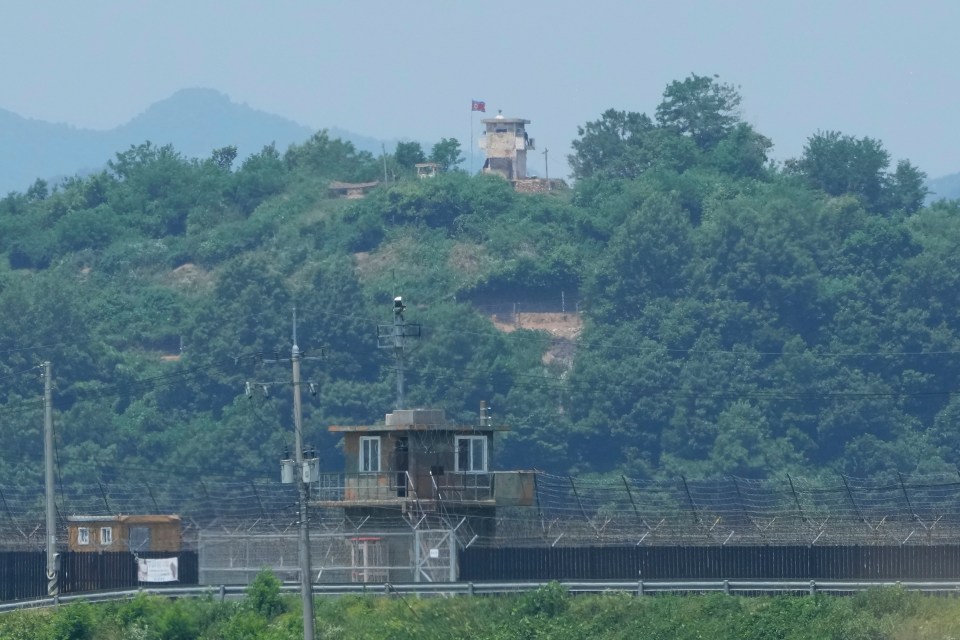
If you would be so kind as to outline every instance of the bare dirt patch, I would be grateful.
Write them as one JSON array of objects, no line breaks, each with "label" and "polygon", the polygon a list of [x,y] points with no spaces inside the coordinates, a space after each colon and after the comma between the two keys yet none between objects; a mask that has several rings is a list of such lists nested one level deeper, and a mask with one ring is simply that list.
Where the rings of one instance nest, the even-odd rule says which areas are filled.
[{"label": "bare dirt patch", "polygon": [[490,318],[498,329],[505,332],[511,332],[520,328],[545,331],[556,337],[571,340],[576,339],[582,331],[582,320],[579,314],[571,313],[522,313],[503,315],[495,315]]},{"label": "bare dirt patch", "polygon": [[213,277],[209,272],[198,266],[192,263],[186,263],[177,267],[168,273],[166,279],[167,283],[171,285],[189,289],[205,288],[213,283]]},{"label": "bare dirt patch", "polygon": [[361,251],[353,254],[354,259],[358,270],[362,270],[369,261],[371,257],[371,253],[367,251]]},{"label": "bare dirt patch", "polygon": [[533,330],[540,330],[548,333],[554,338],[550,346],[542,357],[542,362],[546,364],[557,363],[569,368],[572,364],[576,348],[576,341],[582,330],[582,319],[579,314],[571,313],[522,313],[492,316],[491,320],[496,328],[505,332],[511,332],[521,328]]}]

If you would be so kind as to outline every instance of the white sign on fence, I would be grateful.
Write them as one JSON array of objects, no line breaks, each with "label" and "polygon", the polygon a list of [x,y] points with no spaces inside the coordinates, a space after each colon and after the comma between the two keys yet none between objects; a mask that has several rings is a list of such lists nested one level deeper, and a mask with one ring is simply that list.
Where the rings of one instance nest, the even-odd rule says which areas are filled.
[{"label": "white sign on fence", "polygon": [[140,558],[137,560],[138,564],[138,582],[176,582],[178,579],[178,557],[171,558],[149,559]]}]

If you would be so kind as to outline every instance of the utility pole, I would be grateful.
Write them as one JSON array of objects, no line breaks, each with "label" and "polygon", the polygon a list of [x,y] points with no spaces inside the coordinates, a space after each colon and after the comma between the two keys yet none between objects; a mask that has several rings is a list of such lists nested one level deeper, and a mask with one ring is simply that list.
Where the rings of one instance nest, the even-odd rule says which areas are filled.
[{"label": "utility pole", "polygon": [[387,184],[388,182],[387,163],[387,159],[385,149],[385,144],[381,143],[384,172],[384,183]]},{"label": "utility pole", "polygon": [[45,474],[46,528],[46,570],[48,582],[48,596],[59,596],[59,557],[56,544],[56,518],[54,472],[54,450],[52,404],[52,365],[48,360],[42,363],[43,370],[44,388],[44,452]]},{"label": "utility pole", "polygon": [[548,148],[545,147],[543,153],[545,161],[545,177],[547,185],[547,190],[551,189],[549,177],[548,156]]},{"label": "utility pole", "polygon": [[393,351],[396,362],[396,376],[397,394],[396,409],[404,409],[404,373],[405,345],[407,338],[419,338],[421,334],[420,324],[406,324],[403,315],[406,308],[401,297],[397,295],[394,299],[393,313],[394,317],[392,325],[378,325],[378,348],[389,349]]},{"label": "utility pole", "polygon": [[[322,357],[304,357],[297,343],[297,329],[296,308],[293,312],[293,344],[291,350],[294,426],[295,441],[294,448],[294,459],[295,467],[292,480],[298,485],[298,512],[299,528],[298,555],[303,615],[304,640],[314,640],[314,610],[312,592],[312,569],[310,552],[308,500],[309,484],[315,477],[318,465],[315,459],[306,460],[303,441],[301,385],[301,360],[318,360]],[[271,360],[261,360],[265,363],[279,363],[284,361],[278,358]],[[314,383],[309,383],[310,391],[315,394],[316,387]],[[251,396],[251,383],[247,382],[247,395]],[[262,385],[265,391],[271,383],[257,383]]]},{"label": "utility pole", "polygon": [[304,640],[314,640],[314,616],[312,592],[312,568],[310,554],[307,490],[307,483],[304,477],[304,459],[302,425],[302,412],[300,368],[301,355],[296,340],[296,316],[294,310],[293,341],[291,353],[294,406],[295,448],[295,459],[298,471],[297,477],[299,508],[299,554],[301,593],[303,604],[303,616]]}]

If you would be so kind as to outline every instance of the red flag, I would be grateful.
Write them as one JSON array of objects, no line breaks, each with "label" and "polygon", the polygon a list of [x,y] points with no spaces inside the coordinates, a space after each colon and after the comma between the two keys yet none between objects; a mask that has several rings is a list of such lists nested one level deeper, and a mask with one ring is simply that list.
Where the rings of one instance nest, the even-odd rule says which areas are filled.
[{"label": "red flag", "polygon": [[474,111],[485,112],[485,102],[483,101],[473,100],[471,110]]}]

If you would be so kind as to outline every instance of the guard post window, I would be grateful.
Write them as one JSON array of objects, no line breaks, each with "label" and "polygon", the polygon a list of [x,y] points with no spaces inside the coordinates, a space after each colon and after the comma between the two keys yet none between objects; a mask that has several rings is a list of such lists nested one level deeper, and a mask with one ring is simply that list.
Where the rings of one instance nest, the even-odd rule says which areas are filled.
[{"label": "guard post window", "polygon": [[88,527],[79,527],[77,531],[77,545],[90,545],[90,537],[89,535],[90,531]]},{"label": "guard post window", "polygon": [[100,532],[100,541],[102,545],[112,545],[112,527],[101,527]]},{"label": "guard post window", "polygon": [[487,472],[487,436],[458,436],[456,439],[457,455],[456,460],[456,472],[479,473]]},{"label": "guard post window", "polygon": [[376,436],[364,436],[360,438],[360,461],[359,469],[361,473],[375,473],[380,471],[380,437]]}]

